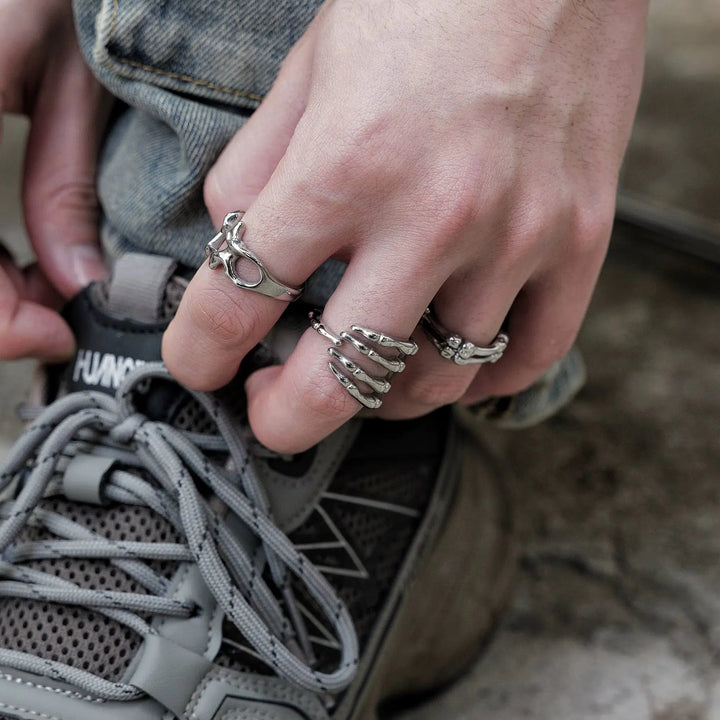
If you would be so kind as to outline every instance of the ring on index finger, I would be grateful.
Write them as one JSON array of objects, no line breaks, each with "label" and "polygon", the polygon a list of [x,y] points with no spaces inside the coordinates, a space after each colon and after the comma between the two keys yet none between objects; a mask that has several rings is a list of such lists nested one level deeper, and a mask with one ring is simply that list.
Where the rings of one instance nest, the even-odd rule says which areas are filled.
[{"label": "ring on index finger", "polygon": [[[212,269],[222,265],[226,275],[237,287],[259,293],[275,299],[291,302],[298,299],[302,294],[305,286],[295,287],[284,284],[273,276],[256,255],[245,246],[242,240],[246,227],[243,220],[244,212],[234,211],[226,215],[220,230],[205,247],[205,253],[208,259],[208,265]],[[237,272],[236,264],[239,259],[247,259],[256,266],[260,272],[259,279],[251,282],[240,277]]]}]

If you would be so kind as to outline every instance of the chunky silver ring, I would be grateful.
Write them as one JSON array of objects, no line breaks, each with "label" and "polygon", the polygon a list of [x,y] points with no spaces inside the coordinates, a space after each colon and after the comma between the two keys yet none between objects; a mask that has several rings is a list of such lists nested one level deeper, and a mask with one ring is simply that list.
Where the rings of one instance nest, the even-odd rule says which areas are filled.
[{"label": "chunky silver ring", "polygon": [[[221,229],[205,247],[209,267],[213,269],[222,264],[225,274],[237,287],[259,293],[280,300],[290,302],[298,299],[304,290],[304,286],[297,288],[286,285],[275,278],[265,267],[256,255],[249,250],[242,242],[242,238],[245,231],[245,224],[243,220],[244,212],[234,211],[226,215]],[[260,273],[259,279],[253,282],[245,280],[237,275],[236,262],[242,258],[247,259],[257,267]]]},{"label": "chunky silver ring", "polygon": [[420,321],[421,326],[442,357],[451,360],[458,365],[494,363],[501,358],[509,343],[508,334],[500,332],[488,347],[478,346],[469,341],[464,339],[456,333],[450,332],[440,324],[433,314],[430,308],[427,308]]},{"label": "chunky silver ring", "polygon": [[[412,340],[398,340],[383,333],[352,324],[350,331],[343,331],[339,335],[328,329],[323,322],[320,311],[315,310],[309,313],[311,325],[320,335],[334,344],[326,349],[332,358],[328,365],[331,373],[351,396],[367,408],[376,409],[382,405],[382,396],[391,389],[390,378],[395,374],[405,370],[404,358],[417,352],[418,345]],[[356,362],[336,349],[346,342],[385,371],[385,377],[376,377],[370,374]],[[388,358],[376,351],[370,344],[383,348],[397,350],[395,358]],[[360,381],[372,389],[369,393],[361,391],[355,381]]]}]

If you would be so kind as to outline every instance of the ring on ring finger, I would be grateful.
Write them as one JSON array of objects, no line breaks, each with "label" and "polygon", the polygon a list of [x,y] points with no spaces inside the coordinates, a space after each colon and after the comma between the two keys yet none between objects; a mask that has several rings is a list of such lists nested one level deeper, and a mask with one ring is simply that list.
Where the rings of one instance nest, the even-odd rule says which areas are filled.
[{"label": "ring on ring finger", "polygon": [[509,343],[509,336],[503,332],[498,333],[489,346],[483,347],[466,340],[457,333],[448,331],[437,319],[430,308],[427,308],[420,321],[420,326],[443,358],[451,360],[457,365],[494,363],[500,360]]}]

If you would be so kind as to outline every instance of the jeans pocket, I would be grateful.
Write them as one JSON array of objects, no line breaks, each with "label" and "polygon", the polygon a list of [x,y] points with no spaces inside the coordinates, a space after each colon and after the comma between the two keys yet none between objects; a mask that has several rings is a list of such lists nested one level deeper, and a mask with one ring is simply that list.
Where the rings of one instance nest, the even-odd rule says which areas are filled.
[{"label": "jeans pocket", "polygon": [[312,20],[321,0],[138,0],[103,0],[97,24],[93,60],[99,67],[128,79],[148,83],[171,91],[228,106],[254,109],[270,89],[285,56]]}]

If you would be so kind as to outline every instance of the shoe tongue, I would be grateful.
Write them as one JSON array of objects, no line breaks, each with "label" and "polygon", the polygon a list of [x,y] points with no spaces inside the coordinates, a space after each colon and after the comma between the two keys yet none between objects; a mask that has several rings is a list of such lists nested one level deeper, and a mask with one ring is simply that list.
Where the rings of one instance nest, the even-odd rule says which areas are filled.
[{"label": "shoe tongue", "polygon": [[75,357],[65,366],[61,384],[66,392],[94,390],[113,395],[128,372],[147,362],[160,361],[162,336],[179,303],[186,281],[172,274],[176,271],[176,262],[170,258],[137,254],[127,254],[116,261],[111,278],[107,281],[93,284],[84,290],[69,303],[64,312],[65,317],[76,337],[77,349]]}]

